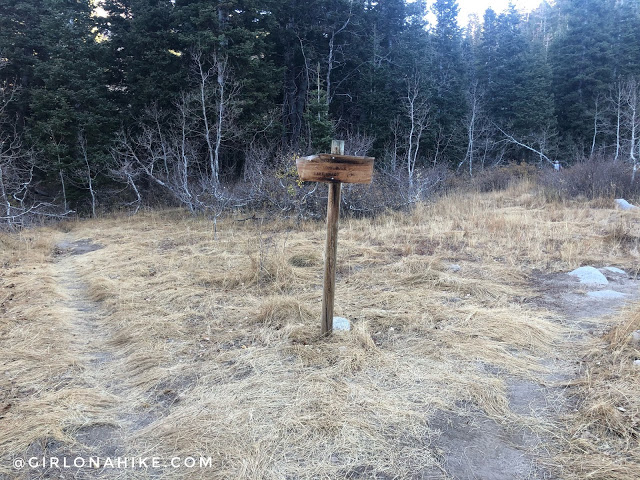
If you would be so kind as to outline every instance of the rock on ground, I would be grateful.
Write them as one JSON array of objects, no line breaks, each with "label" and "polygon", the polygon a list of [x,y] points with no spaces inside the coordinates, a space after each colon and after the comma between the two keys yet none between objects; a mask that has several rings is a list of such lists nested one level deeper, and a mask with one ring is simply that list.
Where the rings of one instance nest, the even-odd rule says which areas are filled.
[{"label": "rock on ground", "polygon": [[336,331],[348,331],[351,329],[351,325],[348,319],[347,319],[343,317],[333,317],[333,330]]},{"label": "rock on ground", "polygon": [[605,285],[609,283],[605,276],[597,269],[591,266],[583,266],[585,267],[580,267],[570,272],[569,271],[569,275],[577,277],[581,283],[586,284],[594,284]]},{"label": "rock on ground", "polygon": [[625,271],[619,268],[615,267],[605,267],[604,269],[612,273],[623,275],[627,275],[629,274]]},{"label": "rock on ground", "polygon": [[621,210],[630,210],[637,209],[638,207],[631,204],[624,199],[615,199],[615,202]]},{"label": "rock on ground", "polygon": [[626,295],[623,293],[612,290],[603,290],[597,291],[587,292],[587,296],[592,298],[603,299],[615,299],[624,298]]}]

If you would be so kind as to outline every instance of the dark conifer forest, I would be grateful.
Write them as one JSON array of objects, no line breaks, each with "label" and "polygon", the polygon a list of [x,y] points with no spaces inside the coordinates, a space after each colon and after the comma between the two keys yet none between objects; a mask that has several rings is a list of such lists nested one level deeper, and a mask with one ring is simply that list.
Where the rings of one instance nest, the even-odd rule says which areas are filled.
[{"label": "dark conifer forest", "polygon": [[217,216],[234,207],[273,208],[280,212],[313,211],[322,203],[320,187],[297,182],[295,157],[328,150],[332,137],[346,140],[346,154],[376,156],[375,185],[345,190],[344,200],[351,211],[366,213],[366,205],[399,206],[421,200],[452,175],[469,179],[497,166],[521,162],[540,169],[568,168],[579,162],[613,162],[635,171],[640,153],[640,0],[555,0],[525,14],[511,7],[501,13],[488,9],[482,17],[459,22],[456,0],[413,1],[383,0],[0,0],[0,219],[15,224],[27,218],[61,216],[74,212],[85,215],[122,208],[169,205]]}]

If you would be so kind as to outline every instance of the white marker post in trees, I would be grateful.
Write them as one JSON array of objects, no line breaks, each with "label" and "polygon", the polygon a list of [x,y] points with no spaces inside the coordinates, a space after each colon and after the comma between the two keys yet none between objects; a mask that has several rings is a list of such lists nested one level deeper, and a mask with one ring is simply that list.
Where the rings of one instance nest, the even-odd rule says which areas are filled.
[{"label": "white marker post in trees", "polygon": [[371,183],[373,171],[374,157],[360,157],[344,155],[344,141],[332,140],[331,154],[322,154],[299,158],[296,162],[299,175],[302,181],[328,182],[327,235],[325,253],[324,285],[322,305],[322,335],[329,335],[333,330],[333,322],[337,244],[338,224],[340,205],[341,183],[355,183],[366,184]]}]

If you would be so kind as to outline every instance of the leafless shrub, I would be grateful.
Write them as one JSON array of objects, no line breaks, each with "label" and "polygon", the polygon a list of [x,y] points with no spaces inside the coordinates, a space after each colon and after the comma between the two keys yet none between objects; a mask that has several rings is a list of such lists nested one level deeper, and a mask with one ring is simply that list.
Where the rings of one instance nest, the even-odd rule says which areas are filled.
[{"label": "leafless shrub", "polygon": [[596,158],[591,160],[586,160],[558,171],[550,169],[545,169],[540,177],[540,181],[547,195],[554,195],[564,199],[571,199],[581,196],[591,199],[600,198],[640,198],[640,184],[632,179],[632,165],[622,161],[615,161]]},{"label": "leafless shrub", "polygon": [[345,154],[357,156],[366,156],[373,147],[375,138],[367,135],[356,132],[347,132],[344,137],[345,145]]},{"label": "leafless shrub", "polygon": [[371,185],[343,185],[342,194],[342,202],[346,210],[357,216],[368,216],[377,214],[387,210],[400,210],[405,209],[434,196],[444,188],[448,177],[450,173],[446,167],[441,166],[426,168],[419,168],[414,171],[410,181],[408,172],[404,169],[399,169],[395,171],[385,170],[376,172]]},{"label": "leafless shrub", "polygon": [[536,166],[525,163],[520,163],[485,169],[476,174],[472,179],[468,180],[468,185],[480,192],[487,192],[503,190],[507,189],[513,183],[523,180],[537,178],[539,174],[539,170]]},{"label": "leafless shrub", "polygon": [[239,134],[233,123],[240,109],[236,100],[240,87],[231,77],[226,58],[215,56],[205,58],[201,53],[195,52],[192,56],[193,66],[197,87],[192,91],[182,93],[171,112],[159,110],[155,105],[149,106],[138,123],[136,133],[120,132],[112,149],[113,165],[108,175],[130,188],[135,199],[128,203],[138,209],[142,201],[141,182],[148,182],[161,188],[171,200],[193,212],[204,212],[217,218],[228,205],[242,203],[242,200],[231,197],[228,190],[221,185],[221,154],[225,141]]},{"label": "leafless shrub", "polygon": [[295,161],[299,154],[291,150],[284,150],[271,147],[260,146],[252,146],[246,154],[244,179],[247,189],[251,192],[249,196],[254,206],[259,208],[274,209],[281,214],[303,217],[310,217],[317,216],[320,211],[319,193],[322,188],[316,183],[307,183],[300,181],[297,172]]}]

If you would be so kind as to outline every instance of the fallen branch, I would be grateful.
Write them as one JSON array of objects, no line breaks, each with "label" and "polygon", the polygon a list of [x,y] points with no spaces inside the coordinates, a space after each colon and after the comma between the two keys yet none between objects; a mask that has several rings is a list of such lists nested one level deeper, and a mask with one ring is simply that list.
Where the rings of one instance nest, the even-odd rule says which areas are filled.
[{"label": "fallen branch", "polygon": [[539,155],[543,159],[544,159],[552,165],[554,165],[554,162],[542,152],[532,147],[517,140],[516,138],[502,130],[498,125],[494,124],[495,127],[511,142],[515,144],[531,151]]}]

